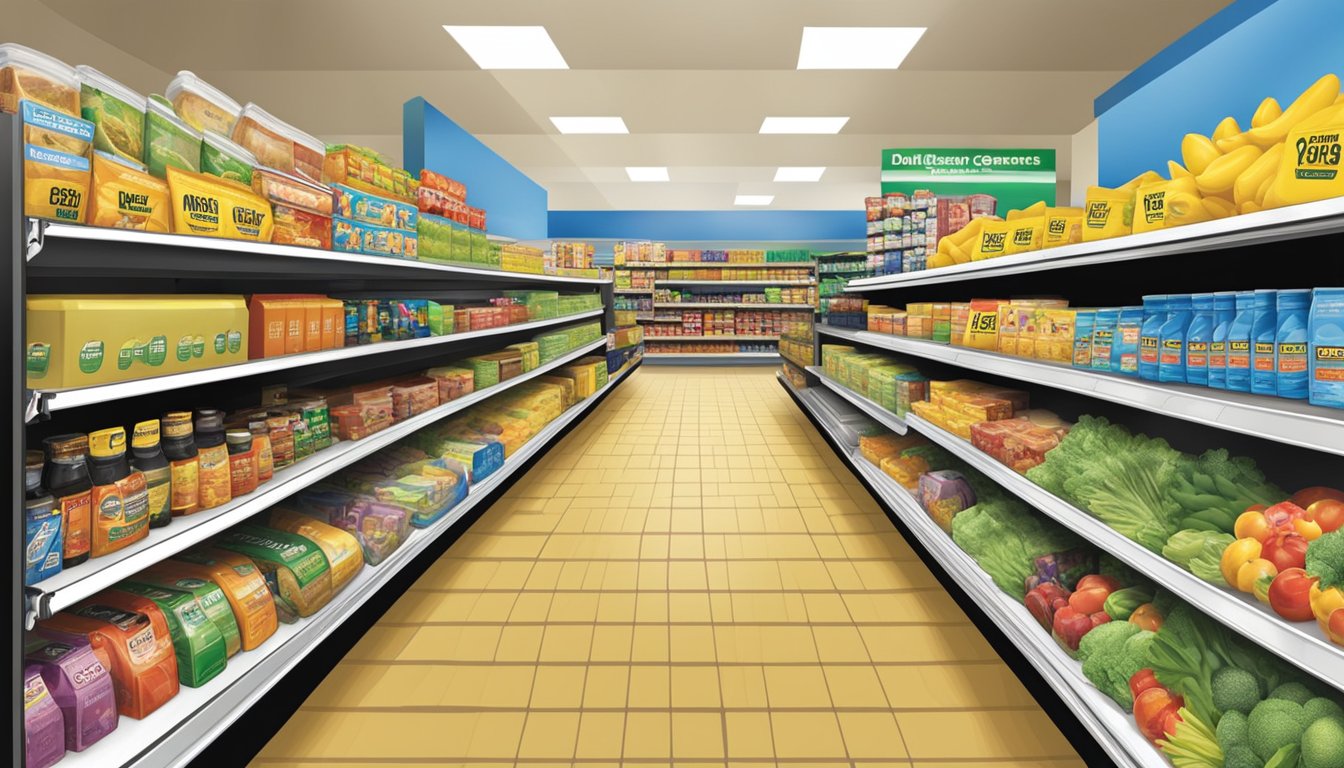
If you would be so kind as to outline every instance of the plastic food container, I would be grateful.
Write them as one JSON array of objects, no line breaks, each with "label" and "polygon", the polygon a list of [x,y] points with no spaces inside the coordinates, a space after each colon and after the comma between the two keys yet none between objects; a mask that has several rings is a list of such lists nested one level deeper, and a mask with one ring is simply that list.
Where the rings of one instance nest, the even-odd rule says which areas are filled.
[{"label": "plastic food container", "polygon": [[206,131],[201,146],[201,156],[200,160],[201,172],[249,186],[253,183],[254,169],[257,165],[256,157],[242,147],[219,134]]},{"label": "plastic food container", "polygon": [[358,495],[332,489],[324,489],[303,494],[296,498],[300,512],[353,534],[359,542],[365,559],[371,566],[379,564],[405,541],[410,531],[410,513],[399,506],[379,502],[370,497]]},{"label": "plastic food container", "polygon": [[271,243],[287,244],[324,249],[331,249],[332,218],[297,207],[277,203],[273,206],[274,224]]},{"label": "plastic food container", "polygon": [[330,187],[293,174],[282,172],[270,167],[257,167],[253,172],[251,183],[257,193],[275,203],[301,208],[329,217],[333,214],[333,194]]},{"label": "plastic food container", "polygon": [[147,108],[147,98],[87,65],[76,67],[81,86],[81,116],[95,125],[93,148],[133,162],[140,162],[144,156],[145,113]]},{"label": "plastic food container", "polygon": [[80,89],[78,76],[75,69],[57,59],[19,44],[0,44],[0,111],[18,114],[20,100],[30,100],[74,117],[80,117]]},{"label": "plastic food container", "polygon": [[274,117],[254,103],[249,103],[244,107],[232,133],[232,139],[254,154],[261,165],[287,172],[297,173],[315,181],[322,180],[325,151],[325,144],[318,139]]},{"label": "plastic food container", "polygon": [[161,96],[153,95],[148,99],[145,126],[144,161],[150,173],[157,178],[166,178],[166,169],[170,166],[196,173],[200,171],[200,158],[203,135],[179,119],[170,106]]},{"label": "plastic food container", "polygon": [[198,131],[217,133],[224,136],[230,135],[242,110],[238,103],[220,90],[200,79],[191,71],[179,71],[164,93],[181,119]]}]

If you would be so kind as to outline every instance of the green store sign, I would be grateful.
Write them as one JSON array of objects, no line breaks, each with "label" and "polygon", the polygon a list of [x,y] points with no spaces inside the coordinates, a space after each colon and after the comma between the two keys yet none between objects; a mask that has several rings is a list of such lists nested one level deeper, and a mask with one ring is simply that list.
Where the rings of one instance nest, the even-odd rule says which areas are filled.
[{"label": "green store sign", "polygon": [[1010,209],[1024,207],[1040,200],[1054,206],[1056,199],[1056,151],[1048,149],[901,148],[882,150],[881,193],[911,193],[917,190],[927,190],[940,195],[989,194],[998,200],[997,214],[1003,215]]}]

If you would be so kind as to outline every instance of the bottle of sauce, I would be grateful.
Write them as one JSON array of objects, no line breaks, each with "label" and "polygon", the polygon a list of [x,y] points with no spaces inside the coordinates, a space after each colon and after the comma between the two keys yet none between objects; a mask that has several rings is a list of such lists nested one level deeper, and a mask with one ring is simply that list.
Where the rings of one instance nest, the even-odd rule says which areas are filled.
[{"label": "bottle of sauce", "polygon": [[89,471],[92,482],[92,503],[93,527],[92,556],[99,557],[119,550],[145,537],[148,533],[149,500],[145,477],[139,470],[131,470],[127,455],[126,432],[121,426],[92,432],[88,437],[90,461]]},{"label": "bottle of sauce", "polygon": [[199,464],[198,451],[195,441],[191,412],[171,412],[163,415],[161,420],[162,434],[162,450],[169,463],[171,480],[170,508],[172,516],[188,515],[199,510]]},{"label": "bottle of sauce", "polygon": [[265,418],[249,421],[249,430],[253,436],[253,442],[257,459],[258,484],[267,482],[274,476],[274,462],[273,451],[268,424]]},{"label": "bottle of sauce", "polygon": [[197,412],[195,422],[195,438],[199,461],[199,509],[204,510],[219,506],[231,501],[231,476],[229,455],[225,442],[224,414],[217,410],[203,410]]},{"label": "bottle of sauce", "polygon": [[92,485],[87,460],[89,444],[88,435],[66,434],[43,439],[45,462],[41,482],[55,500],[55,509],[59,511],[64,525],[63,567],[71,567],[89,560],[92,543]]},{"label": "bottle of sauce", "polygon": [[234,429],[226,431],[226,439],[231,481],[231,495],[236,498],[256,490],[259,484],[257,466],[257,460],[252,433],[245,429]]},{"label": "bottle of sauce", "polygon": [[132,456],[131,466],[144,474],[148,491],[149,528],[165,527],[171,520],[171,468],[161,446],[160,423],[156,418],[138,423],[133,428],[131,444]]}]

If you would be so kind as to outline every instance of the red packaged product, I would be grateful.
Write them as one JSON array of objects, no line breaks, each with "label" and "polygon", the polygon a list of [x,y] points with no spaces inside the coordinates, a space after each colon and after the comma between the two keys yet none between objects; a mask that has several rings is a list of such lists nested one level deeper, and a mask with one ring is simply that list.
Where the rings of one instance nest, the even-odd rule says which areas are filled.
[{"label": "red packaged product", "polygon": [[421,189],[428,188],[445,193],[449,196],[461,200],[465,200],[466,190],[462,183],[438,173],[423,168],[420,173]]},{"label": "red packaged product", "polygon": [[419,377],[401,381],[392,385],[392,413],[394,421],[400,421],[425,412],[439,406],[439,384],[434,379],[426,377]]}]

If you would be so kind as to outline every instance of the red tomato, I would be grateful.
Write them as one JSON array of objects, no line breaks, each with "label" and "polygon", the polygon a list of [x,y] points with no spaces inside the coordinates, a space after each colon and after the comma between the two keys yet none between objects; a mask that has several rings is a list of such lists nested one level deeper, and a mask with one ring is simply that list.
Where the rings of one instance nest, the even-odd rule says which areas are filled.
[{"label": "red tomato", "polygon": [[1091,615],[1102,611],[1106,600],[1112,594],[1112,590],[1101,587],[1081,588],[1073,592],[1069,599],[1069,605],[1080,613]]},{"label": "red tomato", "polygon": [[1075,591],[1097,588],[1105,588],[1108,593],[1118,590],[1121,586],[1119,582],[1113,577],[1095,574],[1085,576],[1080,579],[1075,587]]},{"label": "red tomato", "polygon": [[1294,568],[1303,568],[1305,564],[1305,557],[1308,541],[1303,537],[1295,533],[1282,532],[1263,543],[1261,557],[1273,563],[1279,572]]},{"label": "red tomato", "polygon": [[1344,502],[1344,491],[1328,487],[1316,486],[1300,490],[1292,495],[1291,501],[1298,506],[1307,507],[1322,499],[1333,499]]},{"label": "red tomato", "polygon": [[1170,716],[1174,716],[1179,708],[1183,706],[1183,699],[1172,694],[1164,688],[1150,688],[1141,692],[1134,700],[1134,715],[1136,724],[1145,737],[1154,742],[1166,736],[1166,729],[1174,726]]},{"label": "red tomato", "polygon": [[1291,502],[1281,502],[1265,509],[1264,514],[1271,526],[1275,528],[1280,528],[1290,525],[1293,520],[1305,517],[1305,510]]},{"label": "red tomato", "polygon": [[1157,679],[1154,672],[1151,668],[1145,668],[1134,674],[1129,681],[1129,687],[1132,694],[1136,697],[1144,691],[1150,688],[1164,688]]},{"label": "red tomato", "polygon": [[1280,616],[1290,621],[1308,621],[1315,617],[1309,602],[1310,587],[1318,580],[1308,575],[1302,568],[1290,568],[1279,573],[1270,584],[1268,591],[1268,600],[1271,607]]},{"label": "red tomato", "polygon": [[1331,532],[1337,530],[1344,525],[1344,502],[1338,499],[1329,498],[1315,501],[1307,507],[1308,518],[1316,522],[1323,532]]}]

